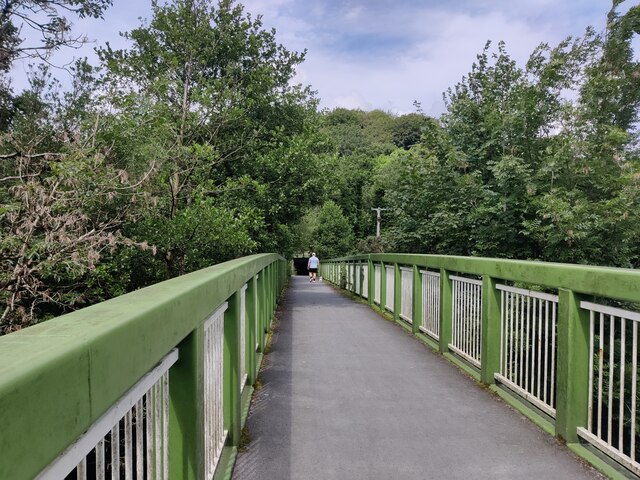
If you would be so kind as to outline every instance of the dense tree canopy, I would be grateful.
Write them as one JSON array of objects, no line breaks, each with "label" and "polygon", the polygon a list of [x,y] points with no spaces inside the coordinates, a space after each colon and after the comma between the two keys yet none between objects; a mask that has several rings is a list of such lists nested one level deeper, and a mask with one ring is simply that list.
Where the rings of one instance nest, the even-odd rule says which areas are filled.
[{"label": "dense tree canopy", "polygon": [[[125,49],[101,46],[97,66],[81,61],[72,67],[72,88],[63,89],[46,63],[32,69],[30,87],[14,95],[8,66],[21,55],[47,57],[48,53],[82,40],[73,36],[66,15],[100,17],[111,0],[0,1],[0,259],[0,334],[165,279],[252,252],[277,251],[287,255],[314,250],[324,259],[360,251],[392,251],[508,257],[638,267],[640,253],[640,160],[639,149],[640,68],[631,43],[640,31],[640,6],[617,14],[618,0],[614,0],[604,33],[587,29],[582,37],[536,48],[524,66],[512,60],[504,43],[487,43],[467,75],[444,93],[446,112],[438,119],[425,116],[417,102],[413,113],[337,109],[318,112],[316,95],[308,87],[294,84],[295,73],[306,54],[288,51],[261,22],[232,0],[190,0],[154,1],[152,17],[125,35],[130,45]],[[44,43],[32,46],[22,44],[20,23],[42,30]],[[375,207],[384,207],[381,238],[375,238]],[[50,14],[48,23],[37,23],[28,17],[35,8]]]}]

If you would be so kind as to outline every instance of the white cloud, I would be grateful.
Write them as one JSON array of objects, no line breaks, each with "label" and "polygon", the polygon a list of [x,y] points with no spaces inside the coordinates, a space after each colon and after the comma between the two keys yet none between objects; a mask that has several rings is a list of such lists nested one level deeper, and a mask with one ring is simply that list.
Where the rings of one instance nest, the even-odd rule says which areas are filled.
[{"label": "white cloud", "polygon": [[452,14],[442,11],[422,11],[408,28],[423,25],[428,34],[394,57],[381,62],[369,57],[366,61],[346,61],[341,57],[332,54],[321,46],[311,47],[304,69],[314,88],[318,90],[324,107],[347,106],[347,100],[363,108],[379,108],[405,113],[413,110],[413,100],[421,102],[426,113],[437,115],[443,112],[442,92],[457,82],[468,72],[487,39],[505,40],[510,54],[522,64],[537,45],[553,36],[553,32],[534,28],[522,22],[509,21],[504,15],[493,13],[474,17],[465,13]]},{"label": "white cloud", "polygon": [[[413,111],[413,100],[420,101],[425,112],[436,115],[443,111],[442,92],[460,80],[470,69],[472,63],[488,39],[505,41],[510,55],[522,65],[535,46],[543,40],[553,45],[569,34],[580,35],[589,23],[601,30],[609,2],[567,0],[559,3],[554,0],[523,0],[516,2],[501,0],[471,0],[456,2],[445,2],[441,0],[397,0],[392,3],[387,0],[243,0],[247,13],[261,14],[266,28],[276,27],[278,41],[294,51],[308,50],[307,60],[300,67],[294,81],[306,84],[319,91],[322,107],[377,108],[403,113]],[[116,32],[135,28],[139,23],[137,16],[150,16],[150,0],[116,0],[103,21],[79,21],[77,26],[101,42],[108,40],[117,48],[125,45]],[[362,50],[353,44],[360,35],[363,39]]]}]

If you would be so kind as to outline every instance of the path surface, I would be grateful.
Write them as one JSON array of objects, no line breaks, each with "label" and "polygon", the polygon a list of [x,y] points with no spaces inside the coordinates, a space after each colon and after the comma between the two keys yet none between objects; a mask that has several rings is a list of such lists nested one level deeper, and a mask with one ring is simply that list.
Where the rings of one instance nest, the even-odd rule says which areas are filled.
[{"label": "path surface", "polygon": [[466,377],[455,367],[400,328],[364,306],[344,297],[327,284],[309,282],[303,277],[293,277],[285,300],[282,319],[276,329],[271,352],[267,355],[261,378],[263,386],[256,395],[247,422],[252,441],[246,451],[238,456],[233,478],[237,480],[386,479],[564,479],[601,478],[596,472],[582,463],[566,449],[524,417]]}]

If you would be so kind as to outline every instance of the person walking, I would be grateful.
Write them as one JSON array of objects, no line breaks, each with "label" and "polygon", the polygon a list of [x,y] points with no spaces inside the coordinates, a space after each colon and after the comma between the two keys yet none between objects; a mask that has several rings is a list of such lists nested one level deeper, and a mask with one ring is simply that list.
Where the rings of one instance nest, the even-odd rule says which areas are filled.
[{"label": "person walking", "polygon": [[312,256],[309,258],[307,267],[309,272],[310,282],[315,282],[319,266],[319,260],[315,253],[312,253]]}]

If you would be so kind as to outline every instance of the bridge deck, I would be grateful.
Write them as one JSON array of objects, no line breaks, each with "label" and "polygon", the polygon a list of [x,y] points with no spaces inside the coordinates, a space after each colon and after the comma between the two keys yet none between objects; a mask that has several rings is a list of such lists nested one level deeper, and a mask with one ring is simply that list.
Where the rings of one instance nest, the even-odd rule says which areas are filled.
[{"label": "bridge deck", "polygon": [[247,421],[251,439],[247,450],[238,456],[234,477],[239,480],[262,479],[354,479],[497,478],[601,478],[598,474],[528,420],[462,374],[458,369],[412,337],[365,306],[345,298],[325,283],[310,284],[304,277],[293,277],[284,305],[284,313],[275,333],[271,353],[267,356],[261,379],[263,386],[257,393]]}]

